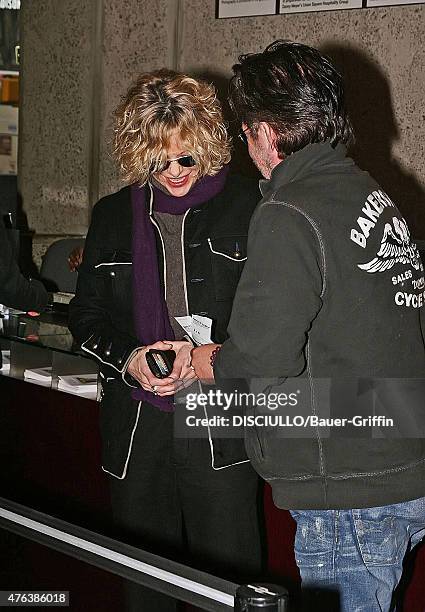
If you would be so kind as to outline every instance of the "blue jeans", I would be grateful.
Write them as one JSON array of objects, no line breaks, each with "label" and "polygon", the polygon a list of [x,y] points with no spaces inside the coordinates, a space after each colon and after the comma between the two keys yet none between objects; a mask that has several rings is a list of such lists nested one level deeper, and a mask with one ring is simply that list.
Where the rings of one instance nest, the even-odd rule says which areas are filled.
[{"label": "blue jeans", "polygon": [[425,497],[412,501],[379,507],[347,510],[330,510],[320,511],[312,510],[290,511],[297,524],[295,543],[295,558],[300,571],[303,588],[313,589],[336,590],[339,595],[339,608],[341,612],[389,612],[393,593],[401,577],[403,559],[407,551],[419,543],[425,534]]}]

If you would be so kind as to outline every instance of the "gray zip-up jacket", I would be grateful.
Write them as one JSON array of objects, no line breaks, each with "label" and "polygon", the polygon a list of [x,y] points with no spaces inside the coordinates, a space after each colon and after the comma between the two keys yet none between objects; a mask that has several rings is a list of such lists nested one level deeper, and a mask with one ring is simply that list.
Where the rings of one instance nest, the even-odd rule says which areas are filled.
[{"label": "gray zip-up jacket", "polygon": [[[416,246],[412,243],[408,227],[396,206],[368,174],[360,170],[346,154],[345,146],[322,143],[308,146],[284,160],[273,171],[270,181],[261,181],[263,198],[252,217],[248,241],[248,259],[237,290],[228,330],[230,338],[224,343],[215,363],[216,380],[240,378],[251,379],[252,390],[283,395],[278,409],[263,408],[264,401],[247,411],[252,422],[245,427],[246,449],[254,467],[272,486],[276,505],[291,509],[312,509],[373,507],[423,497],[425,479],[425,359],[423,325],[425,295],[424,270]],[[275,417],[266,423],[264,415]]]}]

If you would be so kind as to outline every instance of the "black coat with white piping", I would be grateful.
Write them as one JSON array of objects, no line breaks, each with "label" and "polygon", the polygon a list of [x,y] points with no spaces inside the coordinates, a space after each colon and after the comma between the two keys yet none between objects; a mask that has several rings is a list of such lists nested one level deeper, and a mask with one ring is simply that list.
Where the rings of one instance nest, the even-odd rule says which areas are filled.
[{"label": "black coat with white piping", "polygon": [[[139,418],[141,406],[131,398],[132,387],[127,383],[125,374],[129,359],[136,348],[140,346],[134,327],[132,291],[132,212],[130,187],[125,187],[118,192],[101,199],[94,208],[86,243],[83,262],[80,268],[76,294],[70,306],[70,328],[77,342],[100,363],[103,394],[101,406],[101,430],[103,446],[103,468],[118,478],[124,478],[131,449],[131,443]],[[221,344],[227,337],[227,326],[230,316],[233,299],[246,256],[246,245],[250,218],[259,199],[258,185],[255,180],[229,175],[223,190],[209,201],[188,211],[183,222],[182,238],[184,254],[187,300],[190,314],[202,314],[213,319],[212,339]],[[243,440],[214,440],[213,466],[217,468],[246,460]],[[163,287],[164,257],[158,228],[155,226],[160,276]]]}]

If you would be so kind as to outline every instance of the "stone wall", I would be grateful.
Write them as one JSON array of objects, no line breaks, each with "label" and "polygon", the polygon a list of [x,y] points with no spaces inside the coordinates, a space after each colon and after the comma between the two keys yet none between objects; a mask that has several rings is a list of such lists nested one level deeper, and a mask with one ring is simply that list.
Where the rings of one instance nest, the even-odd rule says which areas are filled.
[{"label": "stone wall", "polygon": [[[215,20],[215,1],[210,0],[46,0],[42,3],[26,1],[22,6],[22,102],[20,116],[19,182],[29,226],[43,236],[43,245],[50,236],[85,234],[92,206],[99,197],[116,189],[121,185],[111,154],[111,112],[137,73],[165,66],[205,76],[216,83],[224,97],[231,67],[241,52],[258,52],[276,38],[296,40],[319,47],[333,58],[345,75],[350,110],[357,136],[353,154],[361,167],[370,170],[399,205],[419,238],[425,238],[425,135],[422,97],[425,86],[425,5],[419,5],[261,17]],[[237,149],[237,162],[249,168],[247,158]]]},{"label": "stone wall", "polygon": [[331,56],[345,75],[348,103],[356,134],[357,142],[352,153],[361,167],[368,170],[382,184],[409,220],[416,237],[425,238],[425,134],[423,104],[423,93],[425,89],[425,4],[260,17],[249,18],[215,19],[214,3],[209,0],[184,0],[184,26],[182,52],[179,63],[183,70],[210,74],[221,85],[231,72],[231,68],[240,53],[258,52],[275,39],[287,39],[305,43],[319,48]]}]

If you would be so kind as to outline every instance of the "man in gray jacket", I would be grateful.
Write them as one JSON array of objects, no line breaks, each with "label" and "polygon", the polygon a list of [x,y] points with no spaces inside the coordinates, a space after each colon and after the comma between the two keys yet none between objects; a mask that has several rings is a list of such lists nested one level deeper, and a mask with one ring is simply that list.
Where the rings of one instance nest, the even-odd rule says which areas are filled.
[{"label": "man in gray jacket", "polygon": [[424,269],[416,246],[411,240],[408,225],[388,195],[345,154],[351,128],[345,108],[342,78],[328,59],[314,49],[300,44],[276,41],[262,53],[240,57],[231,86],[231,104],[240,121],[251,158],[266,179],[260,182],[263,198],[251,219],[246,263],[236,295],[228,331],[230,337],[221,347],[210,345],[194,349],[192,364],[200,379],[251,379],[252,388],[288,398],[279,410],[282,421],[264,419],[268,410],[255,407],[253,426],[245,429],[247,452],[255,469],[272,485],[275,504],[290,510],[297,523],[295,553],[304,586],[338,591],[342,612],[388,612],[406,551],[417,544],[425,534],[424,345]]}]

